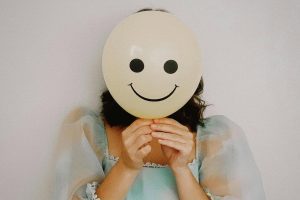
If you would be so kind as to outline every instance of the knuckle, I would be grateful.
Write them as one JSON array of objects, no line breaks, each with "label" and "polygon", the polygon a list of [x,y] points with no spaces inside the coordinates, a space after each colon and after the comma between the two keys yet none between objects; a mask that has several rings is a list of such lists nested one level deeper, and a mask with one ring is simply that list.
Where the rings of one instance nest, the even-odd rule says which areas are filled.
[{"label": "knuckle", "polygon": [[123,143],[125,147],[129,146],[129,141],[128,140],[124,140]]},{"label": "knuckle", "polygon": [[140,118],[136,119],[133,123],[134,126],[138,127],[143,125],[146,121],[146,119],[145,119]]},{"label": "knuckle", "polygon": [[157,123],[154,125],[158,128],[162,128],[162,124],[158,123]]},{"label": "knuckle", "polygon": [[146,126],[145,126],[141,128],[140,127],[139,134],[150,133],[151,131],[150,127]]},{"label": "knuckle", "polygon": [[141,125],[142,124],[142,120],[139,118],[135,120],[132,124],[133,127],[137,127]]},{"label": "knuckle", "polygon": [[134,125],[138,126],[141,125],[142,121],[141,119],[137,119],[136,121],[135,119]]},{"label": "knuckle", "polygon": [[187,126],[183,126],[186,131],[190,131],[189,130]]},{"label": "knuckle", "polygon": [[125,133],[125,130],[124,129],[121,133],[122,137]]},{"label": "knuckle", "polygon": [[143,149],[142,147],[141,152],[143,155],[146,153],[146,149],[144,148]]},{"label": "knuckle", "polygon": [[135,145],[138,146],[142,144],[143,142],[143,138],[142,137],[138,137],[135,141]]},{"label": "knuckle", "polygon": [[185,138],[181,135],[173,134],[169,134],[169,136],[175,139],[177,138],[179,139],[183,139]]},{"label": "knuckle", "polygon": [[192,140],[188,140],[188,142],[189,146],[193,146],[194,142]]},{"label": "knuckle", "polygon": [[168,129],[169,128],[174,131],[181,131],[179,127],[177,126],[172,125],[168,125]]},{"label": "knuckle", "polygon": [[126,139],[125,138],[126,131],[124,129],[121,133],[122,139]]},{"label": "knuckle", "polygon": [[175,119],[171,118],[168,118],[170,121],[176,124],[178,124],[178,123]]},{"label": "knuckle", "polygon": [[181,129],[177,129],[175,126],[171,126],[170,129],[175,132],[178,130],[179,130]]},{"label": "knuckle", "polygon": [[189,156],[190,152],[189,151],[185,151],[183,154],[187,157]]},{"label": "knuckle", "polygon": [[183,151],[189,154],[191,152],[192,148],[191,147],[187,145],[184,149],[186,149]]},{"label": "knuckle", "polygon": [[165,135],[173,140],[182,140],[182,138],[177,136],[178,135],[171,134],[167,134]]},{"label": "knuckle", "polygon": [[126,141],[126,138],[121,135],[121,140],[124,145]]},{"label": "knuckle", "polygon": [[187,136],[189,139],[193,138],[193,134],[189,132],[187,132]]},{"label": "knuckle", "polygon": [[148,153],[150,148],[148,147],[150,146],[145,146],[142,150],[143,155],[144,154],[147,154]]},{"label": "knuckle", "polygon": [[147,137],[143,135],[140,137],[141,142],[146,142],[147,141]]},{"label": "knuckle", "polygon": [[134,154],[132,150],[133,149],[128,149],[127,152],[129,157],[132,159]]},{"label": "knuckle", "polygon": [[193,147],[192,149],[192,146],[189,145],[187,148],[188,152],[192,151]]},{"label": "knuckle", "polygon": [[180,125],[180,123],[176,120],[172,118],[169,118],[170,121],[175,125]]},{"label": "knuckle", "polygon": [[141,135],[138,139],[138,143],[143,143],[144,141],[144,137],[142,136]]}]

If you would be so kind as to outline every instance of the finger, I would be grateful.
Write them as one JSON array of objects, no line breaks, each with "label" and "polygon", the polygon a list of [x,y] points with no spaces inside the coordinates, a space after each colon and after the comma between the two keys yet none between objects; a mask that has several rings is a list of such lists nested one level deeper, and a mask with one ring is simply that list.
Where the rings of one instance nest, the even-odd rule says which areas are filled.
[{"label": "finger", "polygon": [[123,132],[124,137],[127,137],[128,134],[135,131],[137,129],[142,126],[149,125],[153,123],[153,120],[151,119],[145,119],[139,118],[137,119],[126,128]]},{"label": "finger", "polygon": [[132,145],[137,138],[142,135],[150,134],[152,132],[152,128],[151,130],[150,126],[144,126],[140,127],[133,132],[134,133],[128,134],[128,138],[125,140],[125,144],[128,146]]},{"label": "finger", "polygon": [[160,123],[174,125],[182,129],[187,131],[189,130],[188,127],[185,126],[180,123],[174,119],[170,118],[158,118],[160,119],[155,119],[153,120],[155,124],[156,123]]},{"label": "finger", "polygon": [[164,124],[158,123],[160,124],[151,124],[150,126],[152,130],[157,131],[172,133],[184,136],[184,137],[191,138],[192,136],[190,132],[179,128],[173,125],[168,124]]},{"label": "finger", "polygon": [[142,135],[138,137],[134,142],[130,148],[131,150],[135,152],[139,150],[139,148],[143,146],[145,144],[151,141],[152,140],[152,136],[148,135]]},{"label": "finger", "polygon": [[163,145],[165,145],[173,148],[182,152],[184,152],[186,148],[186,145],[182,143],[174,141],[167,140],[163,140],[159,139],[158,142]]},{"label": "finger", "polygon": [[151,151],[151,146],[149,145],[147,145],[141,148],[141,149],[137,151],[136,156],[139,158],[143,158],[148,155]]},{"label": "finger", "polygon": [[158,132],[155,131],[151,133],[152,136],[160,139],[165,139],[175,141],[186,144],[187,143],[186,139],[185,139],[180,135],[174,134],[172,133]]},{"label": "finger", "polygon": [[151,119],[147,119],[139,118],[137,119],[127,127],[127,132],[133,132],[137,129],[142,126],[149,125],[153,123],[153,120]]}]

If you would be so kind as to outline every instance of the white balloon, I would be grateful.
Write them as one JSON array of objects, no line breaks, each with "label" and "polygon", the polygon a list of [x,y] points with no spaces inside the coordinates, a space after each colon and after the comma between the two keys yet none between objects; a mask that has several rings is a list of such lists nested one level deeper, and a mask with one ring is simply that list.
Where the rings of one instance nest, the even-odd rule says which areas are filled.
[{"label": "white balloon", "polygon": [[102,69],[104,80],[109,91],[117,103],[125,110],[136,117],[149,119],[165,117],[175,112],[187,103],[194,93],[200,81],[202,74],[202,69],[200,59],[200,49],[195,35],[184,23],[172,14],[159,11],[145,11],[133,14],[127,17],[123,20],[113,29],[106,42],[103,50],[102,61]]}]

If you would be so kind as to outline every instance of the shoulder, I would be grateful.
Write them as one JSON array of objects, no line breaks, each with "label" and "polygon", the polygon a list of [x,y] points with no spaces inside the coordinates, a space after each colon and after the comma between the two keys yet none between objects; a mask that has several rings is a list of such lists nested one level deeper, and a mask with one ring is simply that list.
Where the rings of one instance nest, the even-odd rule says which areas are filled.
[{"label": "shoulder", "polygon": [[234,124],[233,120],[232,120],[228,117],[224,115],[220,115],[222,114],[218,115],[213,115],[205,118],[205,122],[208,126],[212,124],[216,125],[217,124],[223,126],[227,126],[232,124],[233,122]]},{"label": "shoulder", "polygon": [[74,109],[66,116],[66,117],[63,122],[63,125],[72,125],[77,124],[83,128],[84,129],[89,129],[94,128],[98,126],[103,127],[103,121],[101,117],[93,110],[86,107],[79,107]]},{"label": "shoulder", "polygon": [[233,154],[238,154],[238,151],[242,148],[240,147],[248,145],[246,138],[243,131],[238,124],[228,117],[224,115],[214,115],[204,119],[205,128],[200,126],[198,136],[199,148],[198,152],[200,152],[200,156],[204,158],[205,157],[214,157],[217,155],[228,155],[227,160],[230,160]]},{"label": "shoulder", "polygon": [[244,132],[242,128],[234,121],[230,118],[224,115],[211,115],[213,116],[206,117],[204,120],[205,127],[198,126],[200,127],[200,133],[199,135],[203,137],[226,136],[231,138],[233,137],[242,136]]},{"label": "shoulder", "polygon": [[105,131],[102,118],[94,110],[84,107],[79,107],[74,109],[68,114],[63,123],[63,132],[68,134],[70,138],[74,141],[80,140],[81,141],[87,141],[90,146],[91,146],[95,153],[101,157],[106,146]]}]

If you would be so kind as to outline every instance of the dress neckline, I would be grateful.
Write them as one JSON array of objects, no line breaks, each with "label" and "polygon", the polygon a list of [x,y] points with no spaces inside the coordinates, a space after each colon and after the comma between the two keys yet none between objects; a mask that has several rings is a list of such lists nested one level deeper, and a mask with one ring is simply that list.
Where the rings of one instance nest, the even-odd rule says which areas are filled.
[{"label": "dress neckline", "polygon": [[[151,162],[148,162],[144,163],[143,167],[154,168],[165,168],[170,166],[167,164],[162,164]],[[118,158],[120,157],[112,155],[107,152],[109,151],[105,151],[105,155],[104,153],[105,158],[106,158],[114,162],[116,162],[120,159]],[[197,160],[197,155],[192,161],[187,164],[190,166],[194,165],[196,164],[198,159]]]},{"label": "dress neckline", "polygon": [[[104,124],[103,120],[100,116],[99,118],[100,118],[99,120],[103,129],[103,135],[105,139],[104,140],[105,143],[104,148],[104,157],[111,161],[116,162],[120,159],[119,158],[118,156],[115,156],[109,153],[108,148],[108,140],[107,135]],[[198,151],[198,145],[197,138],[199,134],[200,128],[199,129],[199,124],[197,124],[197,127],[195,139],[195,146],[196,150],[195,154],[196,154],[194,159],[190,162],[189,161],[188,166],[192,166],[196,164],[199,160]],[[162,164],[151,162],[147,162],[142,166],[145,168],[165,168],[170,166],[167,164]]]}]

